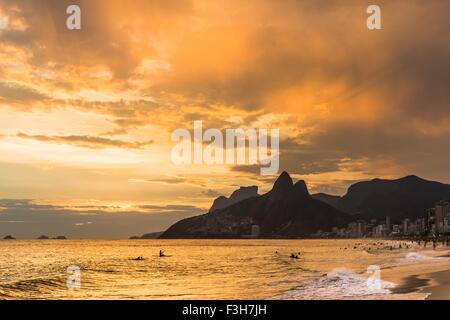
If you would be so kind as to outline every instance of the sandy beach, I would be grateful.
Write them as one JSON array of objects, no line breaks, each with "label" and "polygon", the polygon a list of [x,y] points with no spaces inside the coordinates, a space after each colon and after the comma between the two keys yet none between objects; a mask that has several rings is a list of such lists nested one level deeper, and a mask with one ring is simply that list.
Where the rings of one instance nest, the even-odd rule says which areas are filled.
[{"label": "sandy beach", "polygon": [[387,266],[382,269],[382,280],[398,284],[392,289],[388,299],[405,299],[409,300],[414,299],[425,300],[446,300],[450,299],[450,251],[446,248],[441,248],[437,250],[427,250],[417,251],[417,256],[411,255],[409,259],[399,260],[397,265],[391,266]]},{"label": "sandy beach", "polygon": [[430,292],[430,296],[426,299],[435,300],[450,300],[450,270],[445,270],[447,271],[437,272],[429,275],[434,283],[436,283],[423,289],[423,291]]}]

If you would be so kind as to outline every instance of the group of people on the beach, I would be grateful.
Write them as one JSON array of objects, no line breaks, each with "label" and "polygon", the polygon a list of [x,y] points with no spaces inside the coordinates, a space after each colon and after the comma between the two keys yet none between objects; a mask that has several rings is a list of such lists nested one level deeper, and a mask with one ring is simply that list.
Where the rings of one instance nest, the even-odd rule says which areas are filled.
[{"label": "group of people on the beach", "polygon": [[[407,249],[411,248],[413,243],[411,241],[403,242],[398,243],[397,241],[391,242],[393,241],[377,241],[379,242],[365,243],[355,243],[353,246],[353,250],[361,249],[366,251],[369,252],[376,250],[391,250],[391,251],[395,249]],[[347,250],[352,248],[352,246],[351,245],[350,247],[345,247],[340,249]]]},{"label": "group of people on the beach", "polygon": [[442,246],[442,247],[446,247],[448,248],[450,244],[449,241],[450,241],[448,236],[441,236],[443,237],[439,237],[423,238],[415,239],[415,243],[416,241],[419,246],[421,246],[423,242],[423,248],[426,248],[429,242],[430,243],[431,241],[433,249],[435,250],[439,244],[440,242]]},{"label": "group of people on the beach", "polygon": [[[417,237],[412,239],[404,240],[383,241],[379,241],[371,243],[355,243],[353,246],[353,250],[362,249],[368,252],[376,250],[388,250],[392,251],[398,249],[410,249],[416,243],[419,247],[423,245],[423,249],[427,247],[430,242],[434,251],[438,246],[439,244],[448,248],[450,244],[450,240],[448,236],[442,236],[440,237]],[[346,250],[351,249],[351,245],[350,247],[345,247],[340,249]]]}]

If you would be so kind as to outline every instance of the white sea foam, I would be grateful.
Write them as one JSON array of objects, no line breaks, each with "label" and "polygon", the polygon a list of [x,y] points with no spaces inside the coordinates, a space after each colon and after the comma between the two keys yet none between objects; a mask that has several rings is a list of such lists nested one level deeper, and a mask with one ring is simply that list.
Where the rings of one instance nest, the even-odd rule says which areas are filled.
[{"label": "white sea foam", "polygon": [[380,279],[376,280],[371,279],[344,268],[339,268],[333,270],[314,283],[307,285],[297,287],[287,292],[280,297],[280,299],[317,299],[322,300],[333,299],[360,299],[390,294],[390,289],[394,288],[395,284],[390,282],[384,281]]},{"label": "white sea foam", "polygon": [[[448,257],[432,256],[421,253],[415,252],[410,252],[403,258],[398,259],[395,261],[399,264],[409,263],[413,263],[432,262],[445,261],[449,259]],[[436,254],[434,251],[432,254]]]},{"label": "white sea foam", "polygon": [[411,252],[407,254],[404,259],[410,261],[417,261],[432,260],[436,259],[435,257],[431,257],[420,253],[415,252]]}]

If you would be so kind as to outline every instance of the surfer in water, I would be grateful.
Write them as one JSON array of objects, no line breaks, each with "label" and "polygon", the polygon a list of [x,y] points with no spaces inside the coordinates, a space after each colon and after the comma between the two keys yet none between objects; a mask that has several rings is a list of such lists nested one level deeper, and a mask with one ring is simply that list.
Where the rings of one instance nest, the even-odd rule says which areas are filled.
[{"label": "surfer in water", "polygon": [[160,250],[159,253],[159,257],[165,257],[165,255],[163,250]]},{"label": "surfer in water", "polygon": [[138,257],[134,259],[131,260],[140,261],[146,260],[141,256]]}]

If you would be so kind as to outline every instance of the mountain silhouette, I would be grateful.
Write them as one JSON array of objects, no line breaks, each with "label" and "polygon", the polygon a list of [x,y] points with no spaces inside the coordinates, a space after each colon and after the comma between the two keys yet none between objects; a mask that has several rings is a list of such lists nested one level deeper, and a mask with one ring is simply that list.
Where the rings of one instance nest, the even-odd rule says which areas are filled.
[{"label": "mountain silhouette", "polygon": [[374,179],[370,181],[359,182],[350,186],[346,194],[342,197],[323,194],[315,194],[313,197],[329,204],[340,210],[350,214],[357,214],[364,219],[383,219],[387,216],[399,220],[407,218],[413,219],[424,216],[425,209],[433,207],[436,202],[443,200],[450,199],[450,185],[423,179],[414,175],[410,175],[399,179],[394,180]]},{"label": "mountain silhouette", "polygon": [[234,191],[229,198],[225,197],[226,196],[221,196],[214,200],[212,207],[210,208],[209,212],[214,212],[215,210],[222,209],[239,202],[246,199],[258,196],[258,187],[256,186],[253,186],[249,187],[241,187],[237,190]]},{"label": "mountain silhouette", "polygon": [[298,181],[295,185],[287,172],[283,172],[274,184],[272,190],[265,194],[243,200],[224,208],[216,210],[204,215],[188,218],[177,222],[162,234],[160,238],[168,239],[191,238],[241,238],[250,234],[253,225],[259,225],[260,237],[265,238],[297,238],[308,237],[319,229],[328,230],[335,226],[340,227],[344,226],[351,220],[351,216],[338,210],[331,206],[310,196],[305,181]]}]

